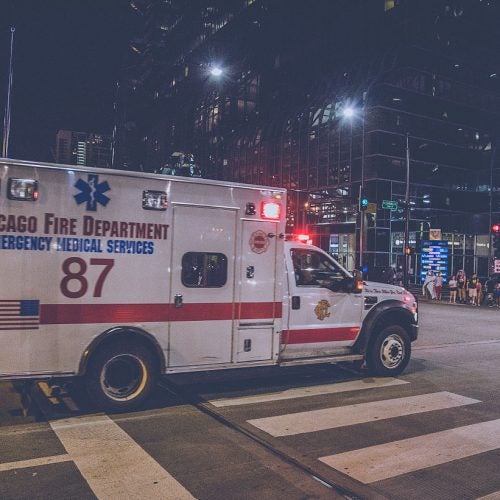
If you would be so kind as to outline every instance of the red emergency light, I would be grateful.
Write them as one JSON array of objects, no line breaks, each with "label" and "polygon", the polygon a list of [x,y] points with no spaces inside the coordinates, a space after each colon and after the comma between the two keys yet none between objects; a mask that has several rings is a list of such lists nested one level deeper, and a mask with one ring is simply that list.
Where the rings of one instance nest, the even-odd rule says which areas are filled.
[{"label": "red emergency light", "polygon": [[493,233],[500,233],[500,223],[496,223],[492,225],[492,229],[491,227]]},{"label": "red emergency light", "polygon": [[295,238],[296,240],[303,243],[307,243],[310,239],[309,235],[305,234],[299,234],[295,236]]},{"label": "red emergency light", "polygon": [[281,205],[274,201],[268,201],[266,202],[262,202],[261,207],[261,217],[265,219],[279,220],[281,213]]}]

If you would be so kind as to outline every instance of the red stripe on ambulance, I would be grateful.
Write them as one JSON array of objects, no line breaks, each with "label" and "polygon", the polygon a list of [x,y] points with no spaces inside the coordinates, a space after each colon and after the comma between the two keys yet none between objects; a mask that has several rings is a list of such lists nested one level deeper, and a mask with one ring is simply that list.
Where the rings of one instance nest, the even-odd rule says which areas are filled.
[{"label": "red stripe on ambulance", "polygon": [[131,323],[163,322],[174,321],[205,321],[209,320],[258,319],[281,317],[282,303],[268,303],[201,303],[183,304],[181,308],[177,308],[173,305],[165,303],[149,304],[40,304],[41,313],[40,324],[56,324]]},{"label": "red stripe on ambulance", "polygon": [[329,342],[342,341],[350,341],[355,340],[360,330],[356,325],[352,327],[342,327],[330,328],[312,329],[290,330],[284,330],[282,333],[282,344],[303,344]]}]

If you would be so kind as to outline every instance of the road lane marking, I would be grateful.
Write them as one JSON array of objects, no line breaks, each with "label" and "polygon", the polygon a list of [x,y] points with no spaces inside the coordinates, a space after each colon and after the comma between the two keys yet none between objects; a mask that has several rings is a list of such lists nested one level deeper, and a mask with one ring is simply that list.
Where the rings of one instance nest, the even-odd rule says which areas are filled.
[{"label": "road lane marking", "polygon": [[338,407],[315,410],[264,418],[249,420],[247,422],[275,437],[286,436],[318,431],[409,415],[478,403],[481,401],[446,392],[435,393],[364,403]]},{"label": "road lane marking", "polygon": [[364,483],[371,483],[411,472],[461,459],[500,448],[500,419],[469,425],[416,437],[401,440],[320,458],[322,462]]},{"label": "road lane marking", "polygon": [[93,415],[95,416],[78,417],[50,422],[52,428],[96,496],[100,499],[133,498],[151,499],[155,498],[184,499],[195,498],[112,420],[107,415]]},{"label": "road lane marking", "polygon": [[18,469],[35,467],[70,461],[73,459],[67,454],[61,454],[57,455],[32,459],[3,463],[0,464],[0,472],[14,470]]},{"label": "road lane marking", "polygon": [[299,388],[295,388],[277,392],[234,398],[210,400],[209,403],[217,407],[226,407],[268,402],[314,396],[352,391],[393,386],[410,383],[403,380],[386,377],[380,378],[371,378],[333,384],[318,385],[314,386]]},{"label": "road lane marking", "polygon": [[492,344],[496,344],[500,343],[500,340],[496,339],[490,340],[473,341],[459,342],[452,342],[439,344],[429,345],[418,345],[412,346],[412,351],[428,350],[432,350],[436,349],[454,347],[467,347],[477,345]]},{"label": "road lane marking", "polygon": [[476,500],[500,500],[500,491],[495,491],[497,492],[494,492],[485,496],[477,498]]}]

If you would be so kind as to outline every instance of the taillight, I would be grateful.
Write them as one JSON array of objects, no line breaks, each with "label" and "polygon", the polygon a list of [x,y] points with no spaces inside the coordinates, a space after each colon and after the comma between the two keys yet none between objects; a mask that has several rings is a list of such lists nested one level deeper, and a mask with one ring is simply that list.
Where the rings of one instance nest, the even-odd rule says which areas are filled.
[{"label": "taillight", "polygon": [[281,214],[281,205],[276,202],[269,201],[261,203],[261,217],[265,219],[269,219],[278,220]]}]

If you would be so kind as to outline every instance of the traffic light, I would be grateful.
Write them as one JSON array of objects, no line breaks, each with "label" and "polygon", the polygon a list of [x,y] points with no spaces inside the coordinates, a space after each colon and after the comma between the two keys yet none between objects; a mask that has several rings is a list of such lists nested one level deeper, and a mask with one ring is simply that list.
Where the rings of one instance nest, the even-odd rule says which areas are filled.
[{"label": "traffic light", "polygon": [[491,226],[492,235],[492,249],[493,257],[496,259],[500,259],[500,223],[496,223]]},{"label": "traffic light", "polygon": [[405,255],[412,255],[413,253],[413,249],[410,247],[405,247]]},{"label": "traffic light", "polygon": [[367,197],[365,192],[361,191],[360,193],[359,204],[359,210],[362,211],[366,210],[368,207],[369,202],[368,197]]}]

